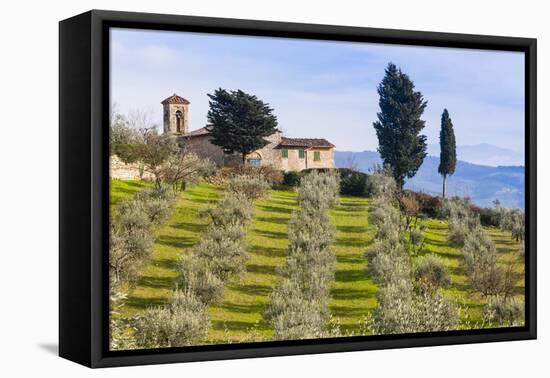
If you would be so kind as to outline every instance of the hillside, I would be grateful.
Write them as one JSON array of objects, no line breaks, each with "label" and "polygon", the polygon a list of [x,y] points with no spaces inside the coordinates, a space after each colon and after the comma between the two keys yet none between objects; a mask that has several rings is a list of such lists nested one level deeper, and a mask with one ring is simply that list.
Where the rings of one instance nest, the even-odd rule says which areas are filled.
[{"label": "hillside", "polygon": [[[494,199],[499,199],[504,206],[524,209],[525,189],[525,181],[524,166],[500,166],[494,167],[469,163],[459,160],[454,175],[449,177],[447,183],[447,188],[450,195],[470,196],[475,204],[482,206],[491,206]],[[416,176],[407,181],[405,187],[413,190],[426,192],[432,194],[441,194],[442,179],[437,170],[439,163],[439,157],[427,156]],[[363,172],[368,172],[375,164],[382,164],[378,153],[373,151],[354,152],[342,151],[335,151],[335,162],[337,167],[348,167],[351,161]]]},{"label": "hillside", "polygon": [[[220,303],[211,305],[209,309],[211,324],[206,344],[264,341],[272,338],[272,331],[264,321],[262,315],[273,287],[282,278],[277,268],[283,265],[286,257],[288,223],[292,213],[297,207],[297,195],[295,191],[273,190],[270,197],[255,202],[254,220],[248,230],[247,240],[249,256],[245,273],[230,280]],[[365,269],[368,264],[364,252],[373,241],[375,230],[368,220],[369,198],[342,196],[340,205],[330,211],[330,218],[336,229],[335,239],[332,248],[337,261],[335,277],[331,290],[330,312],[344,335],[369,333],[363,328],[366,317],[377,306],[376,293],[378,288]],[[215,205],[224,193],[221,188],[206,184],[191,187],[180,195],[175,211],[166,224],[157,230],[153,253],[150,259],[141,270],[135,286],[130,287],[126,302],[116,315],[130,324],[148,308],[168,303],[175,287],[178,273],[176,267],[181,255],[189,252],[199,241],[206,226],[205,219],[197,215],[201,210]],[[447,243],[448,230],[446,221],[429,219],[425,221],[426,239],[420,256],[434,254],[440,257],[450,269],[452,286],[444,291],[445,296],[459,304],[463,310],[461,315],[462,327],[470,327],[482,320],[481,311],[487,299],[470,289],[461,262],[461,250]],[[522,266],[517,263],[517,245],[509,233],[490,227],[487,231],[496,244],[499,263],[511,266],[517,276],[516,291],[519,296],[524,290]],[[111,197],[119,200],[111,203],[112,210],[116,208],[122,199],[130,198],[144,184],[140,182],[125,182],[113,180],[111,184]]]}]

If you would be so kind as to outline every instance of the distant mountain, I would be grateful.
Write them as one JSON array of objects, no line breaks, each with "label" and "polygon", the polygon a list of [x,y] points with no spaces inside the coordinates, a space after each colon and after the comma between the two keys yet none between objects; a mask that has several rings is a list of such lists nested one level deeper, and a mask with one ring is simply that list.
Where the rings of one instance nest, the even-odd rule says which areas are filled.
[{"label": "distant mountain", "polygon": [[[469,196],[476,205],[483,206],[491,206],[494,199],[499,199],[504,206],[524,209],[525,185],[525,174],[523,166],[491,166],[474,164],[458,160],[455,174],[449,177],[447,181],[447,188],[449,195]],[[414,190],[434,194],[441,194],[442,178],[438,173],[439,158],[429,156],[424,159],[423,164],[417,173],[413,178],[406,181],[405,187]],[[373,151],[353,152],[335,151],[335,162],[337,167],[348,167],[352,164],[362,171],[367,173],[375,164],[382,164],[378,153]]]},{"label": "distant mountain", "polygon": [[[463,161],[475,164],[497,167],[498,166],[524,166],[524,157],[521,153],[508,149],[484,143],[482,144],[457,146],[457,156]],[[438,144],[429,144],[427,150],[429,156],[439,157],[440,152],[440,148]]]}]

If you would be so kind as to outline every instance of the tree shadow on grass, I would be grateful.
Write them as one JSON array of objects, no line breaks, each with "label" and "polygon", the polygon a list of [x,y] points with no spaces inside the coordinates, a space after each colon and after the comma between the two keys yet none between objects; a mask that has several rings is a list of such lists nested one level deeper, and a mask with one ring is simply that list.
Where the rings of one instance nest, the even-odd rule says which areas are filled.
[{"label": "tree shadow on grass", "polygon": [[353,264],[362,264],[366,263],[366,259],[364,257],[355,255],[342,255],[340,254],[335,256],[338,263]]},{"label": "tree shadow on grass", "polygon": [[267,205],[257,205],[257,207],[267,212],[272,212],[286,214],[290,214],[292,211],[292,209],[289,209],[284,207]]},{"label": "tree shadow on grass", "polygon": [[233,289],[247,295],[252,296],[266,296],[270,294],[272,290],[272,287],[268,285],[259,285],[252,284],[248,285],[241,285]]},{"label": "tree shadow on grass", "polygon": [[363,307],[358,307],[342,306],[336,305],[338,306],[330,306],[331,315],[343,318],[353,318],[368,314],[369,310]]},{"label": "tree shadow on grass", "polygon": [[338,282],[348,282],[361,281],[366,279],[366,274],[364,270],[362,269],[355,269],[353,270],[337,270],[335,274],[335,280]]},{"label": "tree shadow on grass", "polygon": [[188,231],[194,233],[199,233],[203,231],[206,226],[206,224],[199,223],[179,222],[171,225],[170,226],[170,227],[175,229]]},{"label": "tree shadow on grass", "polygon": [[217,203],[218,201],[217,199],[205,197],[201,198],[202,197],[197,197],[189,198],[188,196],[187,200],[193,203],[200,204],[206,204],[213,205]]},{"label": "tree shadow on grass", "polygon": [[187,237],[180,237],[165,235],[160,235],[155,242],[162,245],[170,247],[181,248],[188,248],[194,246],[197,242],[197,240]]},{"label": "tree shadow on grass", "polygon": [[241,313],[246,314],[259,313],[263,310],[263,305],[259,304],[243,304],[227,303],[223,303],[217,306],[217,307],[221,308],[227,311],[235,313]]},{"label": "tree shadow on grass", "polygon": [[249,264],[251,265],[247,265],[246,270],[247,268],[247,272],[260,274],[271,275],[278,275],[276,266],[267,265]]},{"label": "tree shadow on grass", "polygon": [[169,270],[176,270],[178,266],[179,259],[175,258],[176,259],[171,259],[165,258],[167,259],[155,259],[151,261],[150,265],[152,265],[163,268]]},{"label": "tree shadow on grass", "polygon": [[353,226],[349,225],[351,226],[337,226],[337,230],[340,232],[345,233],[363,233],[367,231],[367,228],[364,226]]},{"label": "tree shadow on grass", "polygon": [[175,277],[158,277],[146,276],[142,276],[139,280],[138,285],[151,288],[164,288],[169,289],[174,287],[174,283]]},{"label": "tree shadow on grass", "polygon": [[156,307],[161,306],[166,304],[167,302],[166,298],[154,297],[145,297],[147,298],[141,297],[129,296],[126,302],[127,306],[142,310],[146,309],[150,307]]},{"label": "tree shadow on grass", "polygon": [[252,322],[236,321],[213,321],[211,322],[212,326],[212,329],[217,330],[222,330],[222,331],[226,329],[231,330],[245,331],[256,327],[256,323]]},{"label": "tree shadow on grass", "polygon": [[286,238],[288,233],[277,231],[260,230],[256,229],[254,232],[262,236],[273,239],[277,239],[277,240]]},{"label": "tree shadow on grass", "polygon": [[249,247],[249,251],[250,253],[269,257],[285,257],[286,255],[286,250],[282,248],[264,247],[265,246],[253,245]]},{"label": "tree shadow on grass", "polygon": [[270,223],[283,224],[287,224],[289,220],[288,218],[270,217],[256,217],[257,222],[258,221]]},{"label": "tree shadow on grass", "polygon": [[375,297],[376,290],[374,288],[371,290],[364,290],[342,289],[332,289],[330,293],[332,298],[338,300],[347,300],[366,299]]},{"label": "tree shadow on grass", "polygon": [[363,246],[365,243],[363,238],[347,237],[336,237],[334,245],[338,246],[347,247],[356,247]]}]

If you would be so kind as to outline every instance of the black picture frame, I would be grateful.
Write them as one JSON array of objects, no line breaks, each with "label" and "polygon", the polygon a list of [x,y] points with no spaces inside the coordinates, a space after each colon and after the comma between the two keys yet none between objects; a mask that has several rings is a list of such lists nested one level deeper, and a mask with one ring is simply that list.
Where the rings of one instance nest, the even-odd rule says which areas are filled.
[{"label": "black picture frame", "polygon": [[[59,230],[59,356],[90,367],[102,367],[290,355],[503,341],[535,339],[537,326],[536,303],[536,39],[320,25],[122,12],[93,10],[60,22],[59,83],[59,147],[60,222]],[[108,156],[109,76],[109,45],[108,30],[112,27],[227,34],[378,43],[514,51],[525,52],[525,113],[526,219],[525,292],[526,314],[524,327],[394,335],[220,345],[194,346],[180,348],[122,351],[109,351],[108,344],[108,229],[109,163]]]}]

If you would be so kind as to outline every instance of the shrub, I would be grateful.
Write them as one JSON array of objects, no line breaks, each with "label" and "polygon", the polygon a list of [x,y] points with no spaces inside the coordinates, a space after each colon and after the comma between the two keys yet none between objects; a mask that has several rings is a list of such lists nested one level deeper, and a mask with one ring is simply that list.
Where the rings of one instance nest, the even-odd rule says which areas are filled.
[{"label": "shrub", "polygon": [[405,280],[401,280],[380,288],[377,294],[378,306],[374,311],[370,327],[373,334],[394,334],[418,332],[428,332],[445,331],[455,329],[458,322],[458,313],[453,304],[438,293],[433,293],[425,291],[415,293],[409,282]]},{"label": "shrub", "polygon": [[213,227],[218,228],[222,228],[229,225],[244,225],[252,219],[253,214],[253,210],[250,202],[243,193],[228,192],[224,198],[218,202],[217,207],[209,208],[201,212],[201,216],[206,216],[211,219]]},{"label": "shrub", "polygon": [[448,269],[441,259],[435,256],[426,256],[419,259],[415,272],[415,278],[422,287],[434,290],[441,288],[445,288],[450,287],[451,281]]},{"label": "shrub", "polygon": [[137,345],[144,348],[156,348],[186,346],[195,344],[201,339],[206,337],[210,323],[206,311],[204,304],[190,291],[179,291],[175,291],[174,296],[169,305],[155,308],[148,308],[141,317],[138,318],[135,324],[136,332],[135,331]]},{"label": "shrub", "polygon": [[338,170],[340,177],[340,194],[346,195],[361,196],[366,196],[367,192],[367,174],[350,169],[346,168],[339,168]]},{"label": "shrub", "polygon": [[444,210],[448,217],[448,221],[449,233],[448,238],[451,243],[457,246],[463,246],[468,235],[475,229],[480,227],[479,217],[474,214],[471,210],[471,205],[468,199],[464,199],[456,197],[445,201]]},{"label": "shrub", "polygon": [[525,306],[524,302],[516,299],[507,300],[502,297],[498,296],[489,301],[489,303],[484,306],[483,315],[484,321],[490,325],[503,327],[520,326],[524,326],[524,316]]},{"label": "shrub", "polygon": [[388,201],[394,198],[397,191],[397,185],[393,177],[389,171],[383,169],[379,169],[369,176],[367,183],[367,193],[369,196],[376,197],[380,200]]},{"label": "shrub", "polygon": [[425,236],[424,233],[421,229],[417,228],[410,231],[410,235],[409,241],[414,247],[418,247],[422,245],[424,241]]},{"label": "shrub", "polygon": [[467,237],[462,250],[468,279],[473,289],[480,292],[485,295],[502,295],[506,297],[512,292],[514,285],[514,281],[513,272],[511,266],[506,270],[497,264],[497,254],[495,244],[481,227],[477,227]]},{"label": "shrub", "polygon": [[376,239],[387,239],[392,237],[402,241],[404,229],[401,220],[401,215],[398,209],[389,204],[383,202],[381,203],[376,199],[373,207],[369,214],[369,222],[372,224],[377,226],[377,230]]},{"label": "shrub", "polygon": [[484,230],[480,227],[477,227],[470,232],[465,240],[462,252],[467,273],[473,273],[475,269],[482,271],[490,265],[496,264],[496,248],[493,242]]},{"label": "shrub", "polygon": [[306,211],[314,211],[318,209],[327,209],[335,206],[339,204],[340,180],[338,174],[334,171],[323,173],[318,173],[317,171],[313,171],[301,179],[298,191],[298,200],[301,207]]},{"label": "shrub", "polygon": [[206,259],[201,259],[191,253],[183,255],[179,262],[178,269],[180,276],[178,282],[179,288],[185,291],[192,291],[203,303],[208,304],[216,302],[222,299],[224,290],[224,283],[217,275],[213,273]]},{"label": "shrub", "polygon": [[322,336],[328,316],[328,308],[325,302],[304,298],[300,286],[294,281],[288,278],[283,280],[275,288],[269,297],[269,301],[264,313],[264,317],[274,330],[275,335],[275,339],[282,340],[316,338]]},{"label": "shrub", "polygon": [[235,176],[229,180],[227,187],[228,192],[236,194],[240,194],[244,195],[247,199],[251,201],[259,198],[267,196],[270,190],[270,187],[267,181],[263,177],[245,176]]},{"label": "shrub", "polygon": [[387,285],[393,282],[404,280],[408,280],[410,275],[410,271],[408,259],[406,256],[406,252],[402,243],[392,243],[391,240],[377,240],[370,248],[366,254],[368,261],[367,271],[374,281],[379,285]]},{"label": "shrub", "polygon": [[138,202],[134,201],[128,201],[123,203],[119,210],[119,215],[110,223],[109,260],[111,278],[116,282],[123,280],[133,281],[141,264],[148,258],[152,250],[154,238],[151,232],[151,222],[149,216]]},{"label": "shrub", "polygon": [[231,274],[242,274],[245,270],[245,263],[247,258],[245,238],[245,233],[243,227],[238,225],[228,225],[224,227],[209,227],[198,245],[193,250],[194,254],[199,258],[208,261],[211,270],[216,276],[225,281]]},{"label": "shrub", "polygon": [[135,195],[134,200],[139,203],[137,206],[141,206],[148,216],[151,222],[156,225],[160,225],[167,221],[174,207],[177,198],[175,192],[169,187],[164,185],[159,187],[152,187],[146,188],[140,191]]},{"label": "shrub", "polygon": [[290,187],[297,187],[300,185],[300,181],[304,174],[301,173],[296,171],[289,171],[284,173],[283,180],[283,184]]}]

